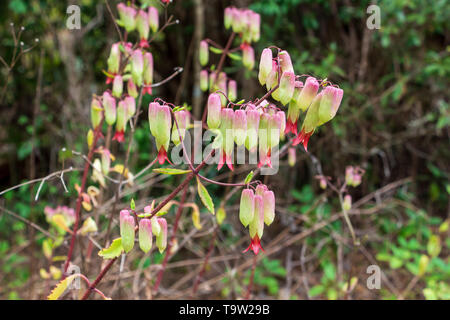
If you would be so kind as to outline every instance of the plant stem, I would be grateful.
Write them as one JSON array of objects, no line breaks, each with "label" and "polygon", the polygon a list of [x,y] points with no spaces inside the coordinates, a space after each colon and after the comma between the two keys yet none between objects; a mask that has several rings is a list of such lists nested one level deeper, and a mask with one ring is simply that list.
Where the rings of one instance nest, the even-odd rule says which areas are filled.
[{"label": "plant stem", "polygon": [[108,271],[117,259],[117,257],[113,259],[111,259],[111,260],[101,271],[97,277],[94,281],[85,292],[82,297],[81,300],[86,300],[90,295],[92,290],[93,291],[95,289],[98,284],[103,278]]},{"label": "plant stem", "polygon": [[257,262],[257,255],[254,255],[253,260],[252,268],[248,286],[247,291],[245,298],[245,300],[249,300],[250,298],[252,288],[254,280],[255,271]]}]

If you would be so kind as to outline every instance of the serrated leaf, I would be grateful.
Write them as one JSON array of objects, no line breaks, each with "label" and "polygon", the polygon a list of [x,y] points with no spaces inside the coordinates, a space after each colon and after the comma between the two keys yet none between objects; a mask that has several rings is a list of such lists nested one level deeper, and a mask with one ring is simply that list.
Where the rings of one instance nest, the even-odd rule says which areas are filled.
[{"label": "serrated leaf", "polygon": [[243,59],[242,58],[240,55],[232,53],[228,53],[228,55],[231,59],[239,61]]},{"label": "serrated leaf", "polygon": [[105,259],[113,259],[121,255],[123,251],[121,240],[123,240],[120,238],[116,238],[118,239],[113,240],[109,248],[106,248],[99,251],[98,255],[104,258]]},{"label": "serrated leaf", "polygon": [[197,178],[198,189],[198,193],[200,198],[202,202],[209,211],[213,214],[215,214],[214,208],[214,204],[211,197],[208,192],[204,185],[200,182],[199,178]]},{"label": "serrated leaf", "polygon": [[49,300],[57,300],[64,292],[67,288],[78,275],[74,274],[76,275],[72,275],[59,282],[47,298]]},{"label": "serrated leaf", "polygon": [[209,47],[209,48],[211,52],[218,54],[220,54],[224,51],[221,49],[219,49],[212,46]]},{"label": "serrated leaf", "polygon": [[254,173],[252,170],[247,176],[245,179],[244,184],[249,184],[253,178],[254,174]]},{"label": "serrated leaf", "polygon": [[188,170],[183,170],[171,168],[155,168],[157,169],[153,169],[153,173],[154,172],[162,174],[173,175],[177,175],[189,173],[192,171]]}]

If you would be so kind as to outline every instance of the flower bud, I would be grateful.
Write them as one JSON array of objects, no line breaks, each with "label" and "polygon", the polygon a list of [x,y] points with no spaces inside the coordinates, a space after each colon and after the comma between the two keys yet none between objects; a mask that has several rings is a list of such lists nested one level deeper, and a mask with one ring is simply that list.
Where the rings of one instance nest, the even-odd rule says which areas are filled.
[{"label": "flower bud", "polygon": [[210,92],[216,91],[217,90],[217,86],[215,85],[216,79],[216,74],[215,72],[211,72],[209,76],[209,84]]},{"label": "flower bud", "polygon": [[104,109],[105,119],[105,120],[108,125],[112,125],[115,123],[116,119],[116,102],[115,100],[108,91],[103,92],[102,100]]},{"label": "flower bud", "polygon": [[279,117],[280,121],[280,128],[279,126],[280,132],[280,136],[281,140],[284,140],[285,136],[286,122],[286,116],[284,111],[278,111],[277,113]]},{"label": "flower bud", "polygon": [[101,158],[101,166],[102,172],[105,176],[109,174],[111,161],[111,155],[109,150],[107,149],[102,149]]},{"label": "flower bud", "polygon": [[156,239],[156,244],[158,248],[160,253],[161,253],[166,249],[167,245],[167,221],[163,218],[158,218],[157,221],[160,226],[160,232],[157,236]]},{"label": "flower bud", "polygon": [[95,97],[93,97],[91,104],[91,120],[92,126],[95,130],[100,124],[102,119],[102,115],[103,109],[99,100]]},{"label": "flower bud", "polygon": [[343,210],[348,211],[351,209],[352,203],[352,199],[350,195],[346,195],[344,198],[343,205],[342,203],[343,209]]},{"label": "flower bud", "polygon": [[133,117],[136,111],[136,102],[134,98],[130,96],[128,96],[123,99],[127,112],[127,121]]},{"label": "flower bud", "polygon": [[262,184],[258,184],[258,186],[257,186],[255,191],[255,195],[258,195],[262,197],[264,194],[264,192],[268,191],[268,189],[266,185]]},{"label": "flower bud", "polygon": [[151,85],[153,82],[153,70],[154,66],[153,62],[153,58],[152,53],[148,52],[146,53],[145,53],[143,57],[144,61],[144,67],[143,78],[144,84],[145,86],[143,90],[143,94],[148,93],[150,96],[152,93],[152,89]]},{"label": "flower bud", "polygon": [[317,94],[319,88],[319,84],[317,80],[313,77],[308,77],[305,82],[303,88],[297,98],[297,104],[298,108],[304,112],[306,111],[312,102],[314,98]]},{"label": "flower bud", "polygon": [[243,28],[241,12],[240,10],[236,8],[232,8],[231,10],[232,20],[231,24],[233,32],[237,33],[241,33]]},{"label": "flower bud", "polygon": [[131,71],[133,82],[139,87],[142,85],[144,68],[144,64],[143,55],[141,50],[138,49],[133,51],[131,58]]},{"label": "flower bud", "polygon": [[135,221],[133,216],[131,216],[128,210],[121,210],[120,213],[120,232],[122,240],[122,246],[125,252],[127,253],[132,250],[134,246],[135,232]]},{"label": "flower bud", "polygon": [[117,110],[116,131],[113,140],[117,140],[119,142],[123,142],[124,140],[124,133],[126,129],[126,125],[128,120],[128,113],[127,106],[123,100],[120,100],[118,104]]},{"label": "flower bud", "polygon": [[228,7],[226,7],[224,13],[224,23],[225,29],[229,29],[232,23],[232,8]]},{"label": "flower bud", "polygon": [[204,92],[206,92],[208,89],[208,74],[207,70],[202,70],[200,73],[200,89]]},{"label": "flower bud", "polygon": [[254,213],[253,220],[250,222],[249,227],[250,237],[253,238],[257,235],[260,240],[263,234],[264,224],[264,210],[263,197],[259,195],[255,195],[254,200]]},{"label": "flower bud", "polygon": [[290,56],[287,51],[281,51],[279,54],[281,70],[282,73],[289,72],[294,73],[294,71]]},{"label": "flower bud", "polygon": [[264,218],[264,222],[266,225],[270,225],[273,221],[275,217],[275,196],[273,192],[274,191],[265,191],[263,195],[263,200]]},{"label": "flower bud", "polygon": [[242,51],[243,55],[242,60],[244,67],[245,67],[250,70],[252,70],[254,66],[255,63],[254,50],[251,46],[247,44],[244,44],[240,47],[242,47]]},{"label": "flower bud", "polygon": [[233,124],[234,138],[236,145],[240,146],[244,144],[246,140],[247,126],[247,119],[246,114],[244,110],[236,110],[234,114]]},{"label": "flower bud", "polygon": [[153,33],[155,33],[158,31],[159,25],[159,17],[158,10],[154,7],[150,6],[148,9],[148,13],[149,25]]},{"label": "flower bud", "polygon": [[343,90],[339,88],[331,87],[333,86],[329,86],[324,89],[323,94],[318,113],[319,119],[319,126],[333,119],[337,112],[342,100],[343,94]]},{"label": "flower bud", "polygon": [[114,97],[119,98],[120,98],[123,92],[123,79],[121,75],[117,75],[114,77],[113,84],[112,93]]},{"label": "flower bud", "polygon": [[321,176],[319,179],[319,184],[321,189],[325,190],[327,187],[327,182],[325,177]]},{"label": "flower bud", "polygon": [[230,101],[234,102],[237,98],[237,85],[235,80],[229,80],[228,83],[228,97]]},{"label": "flower bud", "polygon": [[149,45],[147,41],[150,27],[149,26],[149,19],[147,13],[143,10],[139,10],[139,11],[136,18],[136,27],[138,31],[140,38],[140,47],[143,48],[149,47]]},{"label": "flower bud", "polygon": [[268,48],[265,48],[262,52],[260,60],[259,70],[258,79],[261,85],[267,84],[266,83],[267,79],[272,70],[273,62],[272,50]]},{"label": "flower bud", "polygon": [[204,40],[203,39],[200,43],[199,54],[199,59],[201,66],[205,66],[208,62],[209,58],[209,48],[208,43]]},{"label": "flower bud", "polygon": [[120,19],[119,20],[120,22],[126,30],[128,32],[129,32],[133,31],[136,27],[136,11],[134,8],[126,6],[124,3],[118,3],[117,7],[119,14]]},{"label": "flower bud", "polygon": [[354,168],[352,166],[348,166],[346,167],[345,176],[345,180],[346,184],[352,186],[353,184]]},{"label": "flower bud", "polygon": [[172,124],[171,113],[170,108],[166,105],[161,106],[158,102],[154,102],[149,104],[149,117],[150,129],[152,134],[156,140],[156,144],[158,151],[158,160],[160,164],[163,164],[167,159],[167,153],[170,141],[171,130]]},{"label": "flower bud", "polygon": [[221,108],[222,110],[221,104],[220,97],[217,93],[213,93],[209,95],[207,104],[208,109],[207,120],[208,127],[211,129],[217,129],[220,127],[221,119]]},{"label": "flower bud", "polygon": [[233,160],[232,155],[234,148],[234,141],[233,126],[234,118],[235,114],[233,109],[229,108],[222,108],[220,116],[221,120],[220,130],[222,137],[222,141],[221,158],[219,161],[218,170],[220,170],[225,163],[226,163],[230,170],[233,170]]},{"label": "flower bud", "polygon": [[114,43],[111,47],[111,49],[109,57],[107,61],[108,69],[108,73],[115,74],[119,73],[120,61],[120,57],[121,53],[120,52],[119,43]]},{"label": "flower bud", "polygon": [[296,148],[290,147],[288,150],[288,162],[290,167],[294,167],[296,163]]},{"label": "flower bud", "polygon": [[131,77],[127,82],[127,92],[131,97],[136,98],[138,97],[138,92],[137,88],[132,79]]},{"label": "flower bud", "polygon": [[150,251],[152,247],[152,227],[151,220],[145,218],[140,220],[139,225],[139,245],[141,250],[146,253]]},{"label": "flower bud", "polygon": [[255,42],[259,41],[260,37],[260,19],[261,21],[260,15],[252,11],[251,10],[250,21],[250,26],[251,40]]},{"label": "flower bud", "polygon": [[253,105],[249,105],[246,110],[247,124],[247,128],[246,147],[250,152],[254,152],[255,151],[258,144],[258,131],[259,129],[260,113],[255,109],[251,107],[255,107]]},{"label": "flower bud", "polygon": [[[189,125],[189,115],[188,111],[182,110],[174,113],[175,118],[176,120],[176,124],[175,121],[172,127],[172,141],[173,141],[175,145],[179,145],[182,140],[184,139],[186,131]],[[181,141],[180,138],[180,134],[181,136]],[[178,129],[177,127],[178,124]]]},{"label": "flower bud", "polygon": [[239,217],[241,222],[244,227],[247,227],[252,220],[253,220],[254,212],[254,194],[253,190],[249,189],[244,189],[242,192],[241,196],[240,205]]},{"label": "flower bud", "polygon": [[290,102],[293,96],[295,87],[295,74],[292,72],[287,71],[289,72],[284,72],[281,77],[280,86],[278,90],[279,92],[279,99],[282,104],[285,105]]}]

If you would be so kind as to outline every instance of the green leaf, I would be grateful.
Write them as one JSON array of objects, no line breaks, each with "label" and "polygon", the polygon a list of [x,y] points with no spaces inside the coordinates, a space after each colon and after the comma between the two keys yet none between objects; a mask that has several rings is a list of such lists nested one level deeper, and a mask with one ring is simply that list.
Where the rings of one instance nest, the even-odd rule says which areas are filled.
[{"label": "green leaf", "polygon": [[105,259],[113,259],[121,255],[123,251],[121,240],[122,241],[121,237],[116,239],[115,240],[114,239],[109,248],[106,248],[99,251],[98,255],[104,258]]},{"label": "green leaf", "polygon": [[214,205],[212,199],[207,190],[204,186],[200,181],[198,177],[197,179],[198,187],[198,193],[202,202],[209,211],[213,214],[215,214]]},{"label": "green leaf", "polygon": [[162,174],[172,175],[176,175],[185,174],[191,172],[190,170],[183,170],[171,168],[156,168],[158,169],[153,169],[154,172]]},{"label": "green leaf", "polygon": [[210,51],[212,51],[214,53],[218,54],[222,54],[223,50],[221,49],[216,48],[212,46],[209,47]]},{"label": "green leaf", "polygon": [[231,59],[239,61],[243,59],[242,58],[240,55],[232,53],[228,53],[228,57],[232,58]]},{"label": "green leaf", "polygon": [[59,282],[47,298],[49,300],[57,300],[64,292],[67,288],[78,275],[77,274],[73,274],[75,275],[72,275]]},{"label": "green leaf", "polygon": [[132,198],[130,204],[130,206],[131,210],[135,210],[135,203],[134,198]]},{"label": "green leaf", "polygon": [[249,184],[251,181],[254,175],[254,173],[252,170],[247,176],[245,179],[244,184]]}]

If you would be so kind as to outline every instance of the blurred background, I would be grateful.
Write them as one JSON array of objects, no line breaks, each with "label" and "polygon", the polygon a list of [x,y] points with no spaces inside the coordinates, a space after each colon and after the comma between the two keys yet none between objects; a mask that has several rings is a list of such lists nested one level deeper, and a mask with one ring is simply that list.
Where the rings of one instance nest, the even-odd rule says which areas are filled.
[{"label": "blurred background", "polygon": [[[335,119],[321,128],[310,140],[309,155],[298,147],[295,167],[290,167],[284,158],[278,175],[263,178],[277,196],[277,219],[265,232],[262,244],[268,253],[256,265],[252,294],[256,299],[450,299],[449,225],[450,203],[449,93],[450,75],[450,5],[448,1],[391,0],[387,1],[313,0],[274,0],[236,1],[174,0],[167,11],[181,22],[170,27],[152,44],[156,82],[168,76],[180,65],[185,71],[166,85],[154,89],[154,96],[179,104],[187,103],[196,117],[200,117],[207,97],[198,88],[199,65],[197,51],[199,41],[207,37],[224,46],[230,33],[223,28],[223,13],[226,6],[247,7],[261,14],[261,40],[254,45],[257,63],[253,71],[245,70],[239,61],[226,61],[225,69],[238,83],[238,99],[253,99],[266,93],[257,81],[257,67],[262,49],[273,44],[289,51],[296,73],[329,79],[345,90],[344,99]],[[106,89],[104,71],[111,44],[118,42],[118,36],[104,1],[8,0],[0,3],[0,88],[0,191],[27,181],[43,177],[68,166],[81,167],[83,160],[78,157],[62,161],[62,148],[87,153],[86,134],[90,124],[90,103],[93,92],[99,94]],[[66,249],[63,244],[49,259],[42,247],[46,235],[36,227],[48,230],[43,208],[64,205],[74,208],[77,193],[74,186],[81,181],[81,171],[65,174],[67,194],[57,178],[43,184],[38,201],[34,199],[40,183],[28,185],[0,195],[0,299],[43,299],[58,280],[58,273],[44,274],[50,265],[59,268]],[[242,297],[249,283],[252,255],[240,253],[248,244],[248,234],[236,219],[239,197],[236,193],[225,204],[227,217],[220,225],[215,246],[195,298],[234,299]],[[183,216],[178,238],[178,251],[169,262],[158,298],[191,298],[190,291],[207,253],[216,221],[202,209],[201,216],[203,228],[193,233],[190,215]],[[129,256],[124,270],[113,269],[100,288],[110,297],[125,299],[152,298],[150,287],[162,258],[158,252],[145,256],[137,253]],[[315,177],[319,169],[337,185],[342,182],[348,165],[359,166],[365,170],[361,185],[347,190],[355,203],[349,215],[362,246],[355,248],[340,212],[339,198],[330,188],[323,190]],[[169,192],[182,179],[176,176],[159,178],[150,173],[127,190],[119,206],[126,207],[132,197],[140,207]],[[155,148],[149,137],[148,124],[144,115],[137,127],[129,169],[137,173],[153,159]],[[81,7],[81,30],[68,30],[66,9],[72,3]],[[369,290],[366,286],[368,265],[378,265],[382,272],[380,289]],[[381,16],[380,29],[367,29],[367,7],[372,4],[379,5]],[[208,189],[218,207],[229,189],[209,184]],[[101,261],[94,251],[90,268],[82,268],[87,277],[94,279]],[[232,176],[221,171],[217,179],[241,181],[252,167],[246,167]],[[113,191],[104,196],[105,204],[93,210],[104,216],[111,210],[106,200],[115,195]],[[112,154],[123,155],[126,145],[113,145]],[[11,29],[21,33],[22,45],[15,42]],[[423,273],[420,261],[423,254],[430,258]],[[204,174],[212,178],[217,175],[214,167]],[[115,15],[117,1],[108,0]],[[27,51],[10,65],[21,49]],[[99,231],[107,226],[100,217]],[[171,224],[174,215],[173,208],[167,218]],[[190,201],[197,200],[193,191]]]}]

